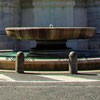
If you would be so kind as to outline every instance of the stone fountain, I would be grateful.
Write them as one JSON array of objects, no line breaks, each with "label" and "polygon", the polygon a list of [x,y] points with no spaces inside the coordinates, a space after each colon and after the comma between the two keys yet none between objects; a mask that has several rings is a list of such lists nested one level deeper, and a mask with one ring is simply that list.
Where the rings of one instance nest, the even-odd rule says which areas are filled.
[{"label": "stone fountain", "polygon": [[25,40],[36,40],[37,44],[35,48],[31,48],[31,49],[28,55],[30,57],[36,57],[49,58],[47,57],[56,58],[66,58],[67,54],[67,52],[71,49],[66,46],[66,42],[67,40],[78,39],[84,39],[91,38],[95,35],[96,31],[97,30],[93,27],[53,27],[53,26],[51,23],[49,27],[14,27],[6,28],[7,37],[8,36],[9,36],[16,39]]}]

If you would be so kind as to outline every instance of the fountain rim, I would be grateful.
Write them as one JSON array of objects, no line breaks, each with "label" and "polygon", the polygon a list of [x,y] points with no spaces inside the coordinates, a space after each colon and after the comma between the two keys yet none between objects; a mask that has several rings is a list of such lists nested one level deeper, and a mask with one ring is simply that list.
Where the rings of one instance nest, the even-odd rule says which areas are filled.
[{"label": "fountain rim", "polygon": [[25,30],[38,29],[92,29],[96,30],[96,28],[94,27],[7,27],[9,28],[5,28],[5,30]]},{"label": "fountain rim", "polygon": [[[29,40],[60,40],[75,39],[80,39],[78,38],[83,39],[83,38],[85,39],[93,37],[96,32],[96,28],[94,27],[7,27],[9,28],[5,28],[6,34],[11,37],[18,39]],[[83,30],[84,31],[86,32],[84,36],[83,35],[80,35],[79,36],[80,32],[79,34],[80,31],[81,33],[82,34],[83,34]],[[76,35],[77,36],[72,36],[74,31],[75,34],[78,32],[78,35]],[[70,36],[68,35],[69,33],[67,35],[67,31],[69,31],[71,35]],[[41,35],[41,32],[45,34],[43,35]],[[64,32],[64,35],[61,33]],[[24,33],[25,31],[25,35]]]}]

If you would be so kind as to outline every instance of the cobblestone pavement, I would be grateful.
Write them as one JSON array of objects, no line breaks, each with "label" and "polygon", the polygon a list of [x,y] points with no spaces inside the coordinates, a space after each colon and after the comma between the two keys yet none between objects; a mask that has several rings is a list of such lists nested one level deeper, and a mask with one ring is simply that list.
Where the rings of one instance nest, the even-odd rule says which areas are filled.
[{"label": "cobblestone pavement", "polygon": [[25,74],[9,73],[5,72],[6,73],[2,72],[0,74],[0,100],[100,100],[100,77],[99,73],[82,73],[77,75],[63,74],[38,74],[31,74],[27,73]]}]

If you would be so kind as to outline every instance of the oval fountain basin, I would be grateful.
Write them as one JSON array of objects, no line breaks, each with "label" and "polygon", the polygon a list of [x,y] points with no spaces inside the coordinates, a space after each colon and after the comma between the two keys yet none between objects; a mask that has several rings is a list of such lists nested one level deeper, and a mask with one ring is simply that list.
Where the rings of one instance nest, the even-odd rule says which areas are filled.
[{"label": "oval fountain basin", "polygon": [[94,36],[96,32],[96,29],[93,27],[15,27],[11,28],[6,28],[5,31],[6,29],[6,34],[11,37],[18,39],[29,40],[63,40],[78,39],[83,39],[90,38]]}]

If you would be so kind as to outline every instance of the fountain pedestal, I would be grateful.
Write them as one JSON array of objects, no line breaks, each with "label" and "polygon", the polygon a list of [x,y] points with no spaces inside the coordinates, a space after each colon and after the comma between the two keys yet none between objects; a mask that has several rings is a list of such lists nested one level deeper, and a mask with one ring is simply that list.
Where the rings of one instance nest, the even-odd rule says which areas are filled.
[{"label": "fountain pedestal", "polygon": [[69,48],[67,48],[66,44],[66,40],[55,40],[51,41],[53,40],[50,40],[46,41],[37,41],[36,40],[37,44],[35,48],[31,48],[30,53],[28,55],[29,57],[33,57],[46,58],[66,58],[66,55],[69,50],[71,49]]}]

